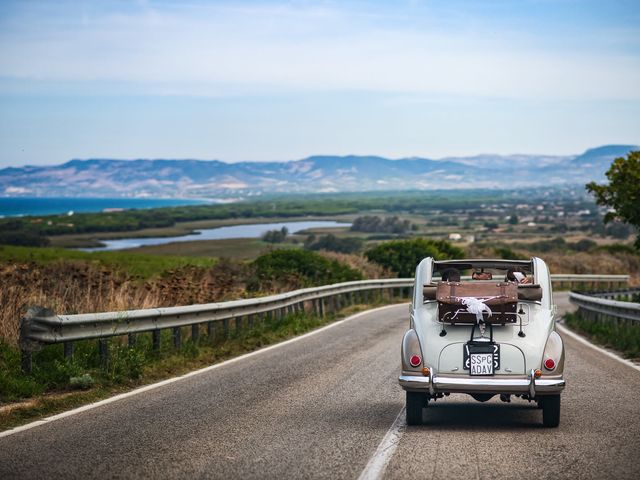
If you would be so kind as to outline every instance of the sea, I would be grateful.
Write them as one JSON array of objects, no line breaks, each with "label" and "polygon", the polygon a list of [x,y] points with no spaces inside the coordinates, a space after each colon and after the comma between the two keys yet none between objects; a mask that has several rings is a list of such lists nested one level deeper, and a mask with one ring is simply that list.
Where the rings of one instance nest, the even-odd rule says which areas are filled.
[{"label": "sea", "polygon": [[89,212],[117,211],[127,209],[142,209],[177,206],[206,204],[215,202],[204,199],[164,199],[142,198],[91,198],[69,197],[0,197],[0,218],[7,217],[50,215]]}]

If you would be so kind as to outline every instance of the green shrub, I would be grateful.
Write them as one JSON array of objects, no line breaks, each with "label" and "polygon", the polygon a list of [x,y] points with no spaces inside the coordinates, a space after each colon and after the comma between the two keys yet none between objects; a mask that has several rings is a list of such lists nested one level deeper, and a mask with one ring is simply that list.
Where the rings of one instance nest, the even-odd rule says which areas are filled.
[{"label": "green shrub", "polygon": [[95,382],[92,376],[87,373],[80,376],[70,377],[69,384],[72,388],[86,390],[90,388]]},{"label": "green shrub", "polygon": [[249,287],[255,290],[264,289],[268,290],[273,283],[277,282],[309,287],[362,279],[362,274],[358,271],[337,261],[328,259],[314,252],[296,249],[285,249],[281,250],[275,250],[259,257],[252,264],[255,270],[255,281]]},{"label": "green shrub", "polygon": [[332,234],[322,236],[316,239],[315,236],[310,235],[305,242],[305,248],[315,251],[320,250],[324,250],[342,253],[354,253],[360,250],[365,242],[362,239],[354,237],[340,238]]},{"label": "green shrub", "polygon": [[443,240],[432,240],[419,238],[404,240],[399,240],[382,243],[364,253],[368,259],[395,272],[401,277],[409,277],[413,276],[417,265],[424,257],[433,257],[439,260],[462,258],[464,255],[464,251],[448,242]]},{"label": "green shrub", "polygon": [[640,250],[635,249],[633,245],[629,245],[625,244],[616,243],[614,244],[597,246],[594,250],[600,252],[606,252],[611,254],[615,254],[620,253],[625,254],[640,255]]},{"label": "green shrub", "polygon": [[511,260],[522,259],[527,259],[528,257],[522,255],[517,253],[509,247],[503,246],[492,248],[498,258]]}]

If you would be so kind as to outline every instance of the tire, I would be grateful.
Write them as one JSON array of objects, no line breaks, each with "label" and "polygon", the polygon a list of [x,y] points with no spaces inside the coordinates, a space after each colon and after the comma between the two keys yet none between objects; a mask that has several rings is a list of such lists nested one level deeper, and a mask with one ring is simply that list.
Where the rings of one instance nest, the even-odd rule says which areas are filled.
[{"label": "tire", "polygon": [[407,425],[418,425],[422,424],[422,418],[423,408],[427,406],[428,399],[425,393],[406,391],[406,419]]},{"label": "tire", "polygon": [[560,408],[561,404],[560,399],[560,395],[551,395],[542,397],[543,423],[544,427],[551,428],[558,427],[560,420]]}]

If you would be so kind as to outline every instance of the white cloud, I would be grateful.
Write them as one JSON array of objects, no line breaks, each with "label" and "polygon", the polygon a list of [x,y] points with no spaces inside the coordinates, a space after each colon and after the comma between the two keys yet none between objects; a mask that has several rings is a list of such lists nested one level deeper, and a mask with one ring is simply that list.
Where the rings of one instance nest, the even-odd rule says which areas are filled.
[{"label": "white cloud", "polygon": [[365,12],[328,5],[244,5],[177,4],[154,9],[144,2],[141,7],[127,11],[101,12],[50,10],[40,4],[16,19],[0,35],[0,74],[5,77],[48,81],[119,82],[141,85],[151,93],[210,95],[275,92],[288,90],[313,91],[357,90],[362,91],[540,99],[640,99],[640,58],[630,53],[544,48],[535,44],[527,34],[485,32],[481,29],[438,28],[437,19],[425,20],[423,27],[403,27]]}]

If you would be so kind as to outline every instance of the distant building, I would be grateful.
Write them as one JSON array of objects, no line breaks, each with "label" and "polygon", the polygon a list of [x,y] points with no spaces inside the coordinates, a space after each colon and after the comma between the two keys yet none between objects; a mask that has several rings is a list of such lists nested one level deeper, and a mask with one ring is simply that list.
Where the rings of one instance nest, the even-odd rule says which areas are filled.
[{"label": "distant building", "polygon": [[450,233],[448,238],[452,241],[459,241],[462,239],[462,235],[458,233]]}]

